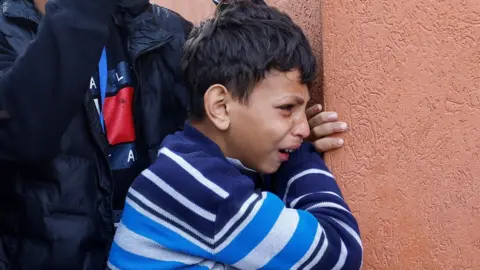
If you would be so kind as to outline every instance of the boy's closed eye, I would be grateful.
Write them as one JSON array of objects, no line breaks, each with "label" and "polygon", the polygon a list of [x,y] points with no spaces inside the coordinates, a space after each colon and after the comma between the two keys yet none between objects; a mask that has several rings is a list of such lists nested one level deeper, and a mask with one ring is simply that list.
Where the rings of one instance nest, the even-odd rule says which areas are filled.
[{"label": "boy's closed eye", "polygon": [[284,104],[286,105],[282,105],[278,107],[279,109],[290,112],[294,109],[295,105],[293,104]]},{"label": "boy's closed eye", "polygon": [[289,116],[298,108],[300,109],[305,104],[305,100],[303,98],[296,96],[295,96],[291,98],[287,98],[287,100],[286,100],[276,107],[277,109],[281,110],[281,113],[287,116]]}]

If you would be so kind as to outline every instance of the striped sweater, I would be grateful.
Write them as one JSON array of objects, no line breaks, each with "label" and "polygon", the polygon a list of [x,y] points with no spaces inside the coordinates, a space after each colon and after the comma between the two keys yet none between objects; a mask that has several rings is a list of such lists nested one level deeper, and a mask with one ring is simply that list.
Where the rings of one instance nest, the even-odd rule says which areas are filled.
[{"label": "striped sweater", "polygon": [[268,192],[257,189],[252,179],[224,156],[219,147],[196,129],[187,124],[184,131],[175,133],[165,139],[156,162],[136,179],[129,190],[122,219],[117,229],[108,263],[109,269],[308,269],[361,269],[363,251],[357,223],[344,200],[337,184],[312,145],[305,143],[291,155],[289,161],[283,164],[277,173],[271,177],[275,192]]}]

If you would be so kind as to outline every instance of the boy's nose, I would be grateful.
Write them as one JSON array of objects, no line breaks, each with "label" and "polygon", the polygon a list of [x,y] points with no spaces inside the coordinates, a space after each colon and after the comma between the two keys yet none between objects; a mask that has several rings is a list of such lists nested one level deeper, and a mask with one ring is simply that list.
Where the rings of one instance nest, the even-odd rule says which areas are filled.
[{"label": "boy's nose", "polygon": [[298,121],[293,131],[293,135],[297,137],[300,137],[302,140],[308,138],[310,134],[310,128],[305,114],[303,114]]}]

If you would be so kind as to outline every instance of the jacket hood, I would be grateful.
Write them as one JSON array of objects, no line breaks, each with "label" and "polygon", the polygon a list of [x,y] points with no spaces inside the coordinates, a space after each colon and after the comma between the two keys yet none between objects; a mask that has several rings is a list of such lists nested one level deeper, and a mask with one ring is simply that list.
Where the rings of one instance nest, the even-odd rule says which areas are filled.
[{"label": "jacket hood", "polygon": [[117,0],[117,8],[115,16],[123,17],[123,20],[127,20],[132,18],[138,15],[143,12],[148,8],[149,4],[149,0]]},{"label": "jacket hood", "polygon": [[40,20],[42,15],[40,13],[33,4],[33,0],[0,0],[1,11],[8,17],[21,18],[28,19],[38,23]]}]

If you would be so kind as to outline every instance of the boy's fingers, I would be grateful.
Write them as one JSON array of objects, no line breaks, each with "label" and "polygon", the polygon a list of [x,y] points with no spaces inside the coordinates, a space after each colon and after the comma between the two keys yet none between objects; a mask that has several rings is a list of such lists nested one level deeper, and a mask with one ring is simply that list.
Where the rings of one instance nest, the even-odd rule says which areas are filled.
[{"label": "boy's fingers", "polygon": [[344,144],[344,140],[340,138],[337,138],[325,137],[314,142],[314,145],[317,151],[322,153],[337,149],[343,146]]},{"label": "boy's fingers", "polygon": [[334,122],[338,120],[338,114],[335,112],[322,112],[310,118],[307,119],[309,119],[308,122],[311,129],[312,129],[315,127],[323,125],[330,122]]},{"label": "boy's fingers", "polygon": [[309,119],[320,113],[322,110],[322,106],[319,104],[315,104],[307,109],[306,112],[307,119]]},{"label": "boy's fingers", "polygon": [[329,136],[336,133],[340,133],[346,131],[348,128],[347,124],[343,122],[328,122],[330,123],[325,123],[321,125],[318,125],[312,128],[311,131],[310,137],[311,137],[313,141]]}]

